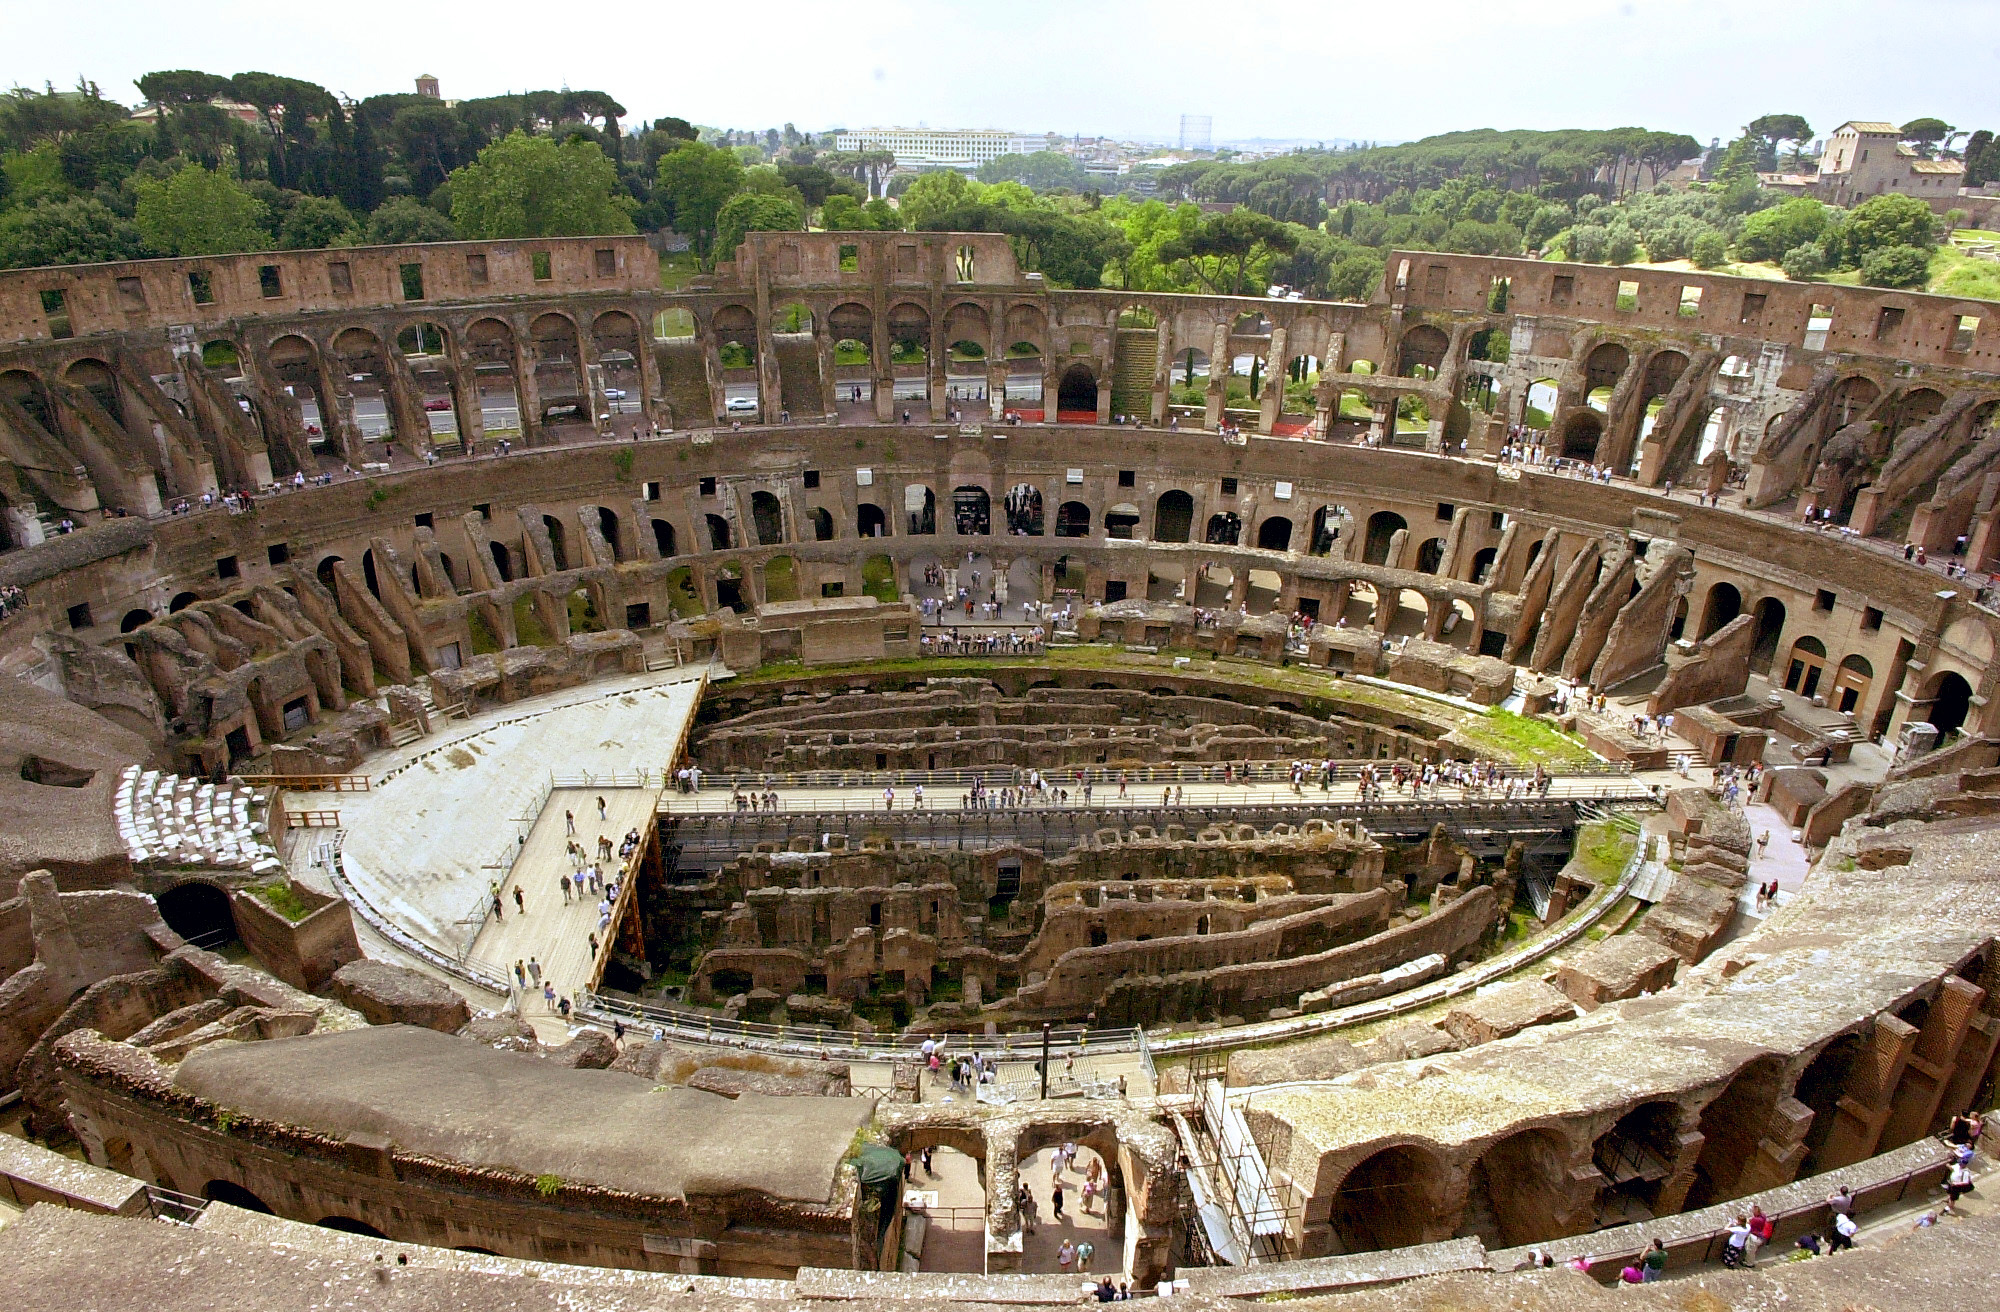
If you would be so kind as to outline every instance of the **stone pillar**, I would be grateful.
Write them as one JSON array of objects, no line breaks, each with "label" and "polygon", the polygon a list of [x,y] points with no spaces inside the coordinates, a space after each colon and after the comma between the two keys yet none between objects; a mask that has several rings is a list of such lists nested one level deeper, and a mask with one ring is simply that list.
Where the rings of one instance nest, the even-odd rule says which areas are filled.
[{"label": "stone pillar", "polygon": [[517,402],[520,439],[524,446],[537,444],[542,432],[539,383],[535,371],[532,348],[523,344],[523,339],[518,333],[514,336],[512,357],[510,365]]},{"label": "stone pillar", "polygon": [[1267,435],[1272,433],[1282,411],[1287,374],[1287,330],[1282,326],[1273,326],[1265,367],[1264,390],[1260,405],[1259,430]]},{"label": "stone pillar", "polygon": [[1116,367],[1114,358],[1099,375],[1096,384],[1096,422],[1101,425],[1110,423],[1113,393],[1112,386],[1112,374]]},{"label": "stone pillar", "polygon": [[931,325],[929,358],[927,364],[928,376],[927,383],[929,420],[934,423],[947,421],[949,410],[947,371],[949,344],[945,340],[945,327],[941,317],[934,317]]},{"label": "stone pillar", "polygon": [[1210,363],[1203,425],[1212,431],[1220,424],[1226,402],[1226,389],[1230,368],[1228,339],[1230,326],[1227,322],[1217,322],[1211,336]]},{"label": "stone pillar", "polygon": [[461,351],[456,337],[449,337],[445,343],[446,366],[452,383],[453,413],[463,447],[469,453],[473,445],[484,438],[483,408],[475,362],[468,359]]},{"label": "stone pillar", "polygon": [[1044,374],[1042,396],[1043,422],[1050,424],[1057,423],[1061,375],[1056,357],[1052,351],[1043,356]]},{"label": "stone pillar", "polygon": [[722,421],[725,414],[726,393],[718,345],[711,329],[704,325],[698,325],[698,337],[704,365],[704,371],[710,397],[709,413],[702,421],[703,425]]},{"label": "stone pillar", "polygon": [[427,412],[423,408],[421,396],[406,357],[392,341],[384,347],[386,392],[385,401],[393,424],[396,440],[401,442],[411,454],[421,456],[432,446]]},{"label": "stone pillar", "polygon": [[815,345],[819,372],[822,382],[821,396],[825,406],[824,419],[827,424],[838,423],[833,340],[829,331],[821,325],[815,336]]},{"label": "stone pillar", "polygon": [[[896,416],[893,367],[890,359],[892,346],[884,313],[879,311],[872,316],[871,325],[870,361],[875,412],[878,422],[892,422]],[[877,300],[878,307],[886,302],[886,296]]]},{"label": "stone pillar", "polygon": [[1174,339],[1169,319],[1162,315],[1157,321],[1156,352],[1156,365],[1151,395],[1150,422],[1156,426],[1163,426],[1167,420]]},{"label": "stone pillar", "polygon": [[344,385],[346,376],[339,361],[331,358],[331,348],[317,343],[317,390],[322,431],[347,464],[358,466],[365,459],[364,446],[353,416],[353,398]]}]

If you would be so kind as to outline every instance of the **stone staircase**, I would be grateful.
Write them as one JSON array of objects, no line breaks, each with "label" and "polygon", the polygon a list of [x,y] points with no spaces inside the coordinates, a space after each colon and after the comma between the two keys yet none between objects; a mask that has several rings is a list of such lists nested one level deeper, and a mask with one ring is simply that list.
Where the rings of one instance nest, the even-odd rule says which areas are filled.
[{"label": "stone staircase", "polygon": [[1158,361],[1158,336],[1153,328],[1120,328],[1117,333],[1116,353],[1112,382],[1112,413],[1145,416],[1150,414],[1152,388]]}]

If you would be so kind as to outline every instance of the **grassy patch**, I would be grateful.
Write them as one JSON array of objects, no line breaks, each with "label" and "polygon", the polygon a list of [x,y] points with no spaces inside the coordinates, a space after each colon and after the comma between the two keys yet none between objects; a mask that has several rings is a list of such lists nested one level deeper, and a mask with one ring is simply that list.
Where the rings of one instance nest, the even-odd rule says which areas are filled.
[{"label": "grassy patch", "polygon": [[886,603],[893,603],[899,600],[894,575],[893,563],[886,557],[870,557],[862,566],[863,593]]},{"label": "grassy patch", "polygon": [[1938,294],[1977,299],[2000,300],[2000,262],[1976,259],[1947,247],[1934,252],[1930,266],[1929,290]]},{"label": "grassy patch", "polygon": [[659,274],[661,291],[675,291],[681,289],[700,271],[697,256],[690,252],[663,253],[659,257]]},{"label": "grassy patch", "polygon": [[1565,733],[1546,721],[1495,708],[1480,716],[1471,718],[1459,728],[1459,736],[1470,744],[1494,757],[1525,764],[1539,764],[1553,768],[1573,768],[1596,763],[1597,759],[1578,737]]},{"label": "grassy patch", "polygon": [[286,879],[281,878],[262,885],[252,886],[248,891],[290,922],[298,923],[311,913],[311,909]]},{"label": "grassy patch", "polygon": [[778,556],[767,561],[763,566],[766,600],[773,603],[799,600],[796,565],[791,556]]},{"label": "grassy patch", "polygon": [[1638,835],[1606,823],[1583,826],[1578,832],[1574,860],[1587,876],[1600,884],[1608,884],[1618,877],[1638,840]]},{"label": "grassy patch", "polygon": [[691,571],[687,566],[680,566],[670,572],[667,581],[669,598],[675,617],[685,619],[698,618],[705,614],[705,608],[693,587]]},{"label": "grassy patch", "polygon": [[551,645],[551,639],[528,595],[524,594],[516,598],[513,607],[517,640],[522,645],[545,646]]},{"label": "grassy patch", "polygon": [[471,643],[472,654],[476,656],[495,653],[501,650],[500,644],[480,611],[476,608],[469,608],[466,617]]},{"label": "grassy patch", "polygon": [[604,627],[587,590],[579,589],[569,594],[567,601],[571,633],[602,632]]}]

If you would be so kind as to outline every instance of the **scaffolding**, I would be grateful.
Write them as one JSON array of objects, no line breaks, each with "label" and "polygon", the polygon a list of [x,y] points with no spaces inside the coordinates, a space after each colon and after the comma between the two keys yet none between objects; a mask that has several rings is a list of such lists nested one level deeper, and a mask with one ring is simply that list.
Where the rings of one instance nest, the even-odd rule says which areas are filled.
[{"label": "scaffolding", "polygon": [[1247,1093],[1230,1097],[1223,1078],[1222,1054],[1196,1054],[1186,1069],[1194,1106],[1171,1113],[1181,1152],[1181,1185],[1177,1188],[1183,1245],[1190,1264],[1248,1266],[1287,1260],[1292,1237],[1297,1233],[1300,1215],[1289,1188],[1272,1178],[1267,1162],[1275,1155],[1281,1161],[1290,1145],[1257,1142],[1246,1115]]}]

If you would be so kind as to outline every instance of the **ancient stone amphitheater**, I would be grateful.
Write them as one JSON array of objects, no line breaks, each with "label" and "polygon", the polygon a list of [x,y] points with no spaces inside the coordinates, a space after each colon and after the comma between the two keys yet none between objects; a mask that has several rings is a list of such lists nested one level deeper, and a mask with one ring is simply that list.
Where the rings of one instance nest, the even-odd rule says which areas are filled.
[{"label": "ancient stone amphitheater", "polygon": [[[0,1231],[12,1306],[687,1306],[754,1301],[1075,1303],[1085,1282],[1054,1244],[1091,1235],[1097,1274],[1183,1299],[1336,1298],[1351,1307],[1977,1307],[2000,1278],[1992,1223],[1977,1217],[1756,1274],[1710,1271],[1732,1217],[1760,1205],[1790,1239],[1825,1227],[1836,1181],[1880,1215],[1936,1196],[1952,1116],[1992,1105],[2000,1018],[1992,832],[2000,820],[1991,562],[2000,550],[2000,322],[1992,305],[1891,291],[1409,252],[1366,305],[1053,290],[989,234],[756,234],[712,275],[668,293],[639,237],[294,252],[0,273],[0,1071],[16,1133],[0,1136],[0,1204],[39,1205]],[[1768,911],[1746,896],[1768,857],[1740,802],[1770,807],[1810,862]],[[1069,1142],[1093,1162],[1095,1199],[1060,1223],[1047,1212],[1047,1154]],[[1617,1295],[1598,1284],[1659,1238],[1670,1279]],[[1517,1272],[1529,1244],[1593,1267]],[[950,1061],[977,1052],[997,1078],[953,1081]],[[959,1195],[927,1163],[967,1161]]]}]

